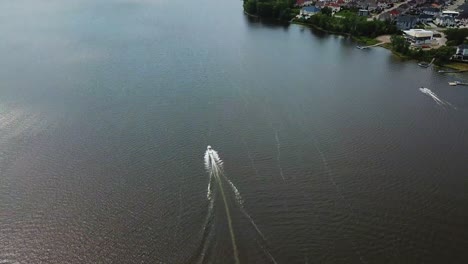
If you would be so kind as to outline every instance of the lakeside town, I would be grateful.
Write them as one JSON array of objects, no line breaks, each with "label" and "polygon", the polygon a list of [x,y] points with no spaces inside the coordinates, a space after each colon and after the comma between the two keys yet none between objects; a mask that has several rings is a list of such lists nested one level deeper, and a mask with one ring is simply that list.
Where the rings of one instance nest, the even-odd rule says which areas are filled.
[{"label": "lakeside town", "polygon": [[403,1],[397,0],[272,0],[244,0],[244,11],[248,14],[260,18],[271,19],[310,26],[330,33],[350,36],[362,45],[357,48],[369,48],[375,46],[381,46],[387,48],[400,57],[425,62],[431,61],[440,66],[444,65],[461,70],[468,70],[468,40],[468,4],[463,0],[409,0]]},{"label": "lakeside town", "polygon": [[[396,26],[396,29],[400,31],[408,45],[408,49],[420,49],[424,50],[435,49],[446,46],[447,43],[446,30],[465,29],[468,33],[468,4],[463,0],[451,1],[411,0],[407,1],[391,0],[327,0],[311,1],[297,0],[295,6],[300,8],[299,14],[294,17],[292,21],[298,20],[307,22],[316,14],[322,13],[326,10],[331,13],[330,15],[336,18],[342,18],[350,13],[350,11],[354,11],[357,16],[364,18],[368,21],[384,21]],[[450,57],[450,60],[463,62],[468,61],[468,46],[463,43],[461,43]],[[377,36],[378,45],[384,44],[393,42],[390,35]]]}]

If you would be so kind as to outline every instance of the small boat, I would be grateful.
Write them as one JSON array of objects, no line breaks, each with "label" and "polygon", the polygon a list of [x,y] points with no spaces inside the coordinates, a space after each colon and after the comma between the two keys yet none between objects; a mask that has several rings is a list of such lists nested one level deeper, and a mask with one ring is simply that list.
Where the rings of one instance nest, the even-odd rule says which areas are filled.
[{"label": "small boat", "polygon": [[447,83],[451,86],[456,86],[461,83],[459,81],[455,81],[453,82],[452,82]]},{"label": "small boat", "polygon": [[366,49],[369,47],[363,46],[359,46],[359,45],[355,47],[362,50],[362,49]]},{"label": "small boat", "polygon": [[427,68],[431,65],[429,63],[425,62],[422,62],[418,63],[418,66],[425,68]]}]

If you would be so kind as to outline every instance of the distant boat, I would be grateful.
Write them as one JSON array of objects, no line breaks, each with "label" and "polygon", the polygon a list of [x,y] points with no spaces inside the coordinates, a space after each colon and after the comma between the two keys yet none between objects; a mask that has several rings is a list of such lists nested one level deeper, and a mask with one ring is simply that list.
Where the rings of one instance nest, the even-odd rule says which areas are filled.
[{"label": "distant boat", "polygon": [[462,71],[459,70],[439,70],[438,73],[458,73]]},{"label": "distant boat", "polygon": [[449,82],[448,84],[451,86],[455,86],[460,85],[467,86],[468,84],[468,83],[466,83],[458,81],[453,81],[455,82]]},{"label": "distant boat", "polygon": [[366,49],[369,47],[363,46],[359,46],[359,45],[355,47],[362,50],[362,49]]}]

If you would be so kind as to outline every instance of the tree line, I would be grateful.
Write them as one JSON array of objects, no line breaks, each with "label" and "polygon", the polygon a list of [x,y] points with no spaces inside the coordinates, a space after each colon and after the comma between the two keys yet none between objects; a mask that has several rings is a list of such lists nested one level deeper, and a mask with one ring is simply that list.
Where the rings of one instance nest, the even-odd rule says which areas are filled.
[{"label": "tree line", "polygon": [[289,20],[297,14],[298,12],[292,9],[295,3],[295,0],[244,0],[244,10],[248,13],[253,15],[257,15],[261,17],[268,18],[283,20]]},{"label": "tree line", "polygon": [[429,61],[435,58],[437,62],[441,63],[445,63],[449,61],[451,57],[455,54],[456,48],[451,46],[442,46],[436,49],[424,50],[420,48],[414,49],[415,48],[410,48],[410,44],[403,36],[399,35],[393,35],[391,38],[392,49],[397,52],[409,58],[413,59]]},{"label": "tree line", "polygon": [[[314,15],[307,20],[302,21],[311,24],[325,30],[338,33],[345,33],[360,37],[360,36],[373,38],[385,34],[394,34],[398,32],[396,26],[387,21],[373,20],[368,22],[367,17],[358,16],[357,12],[347,11],[337,13],[335,16],[332,16],[329,8],[323,8],[319,14]],[[343,12],[343,16],[339,14]]]}]

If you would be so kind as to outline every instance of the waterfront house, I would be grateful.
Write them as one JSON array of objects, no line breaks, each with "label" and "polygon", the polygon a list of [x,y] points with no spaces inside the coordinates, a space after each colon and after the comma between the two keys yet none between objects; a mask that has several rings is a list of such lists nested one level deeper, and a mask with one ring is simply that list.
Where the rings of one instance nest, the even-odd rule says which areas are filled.
[{"label": "waterfront house", "polygon": [[452,56],[452,59],[457,60],[464,61],[468,61],[468,45],[466,44],[465,44],[458,46],[455,55]]},{"label": "waterfront house", "polygon": [[307,6],[300,9],[300,15],[309,16],[314,15],[320,12],[321,9],[317,7],[313,6]]},{"label": "waterfront house", "polygon": [[410,15],[401,15],[396,18],[396,25],[399,30],[407,30],[412,28],[417,24],[418,20],[416,16]]},{"label": "waterfront house", "polygon": [[455,19],[453,16],[449,15],[438,15],[440,16],[436,16],[435,20],[435,24],[442,27],[452,27],[456,25]]},{"label": "waterfront house", "polygon": [[411,43],[411,45],[416,46],[418,46],[429,45],[433,43],[433,32],[431,31],[420,29],[409,29],[411,30],[407,30],[403,31],[405,37],[407,41]]}]

